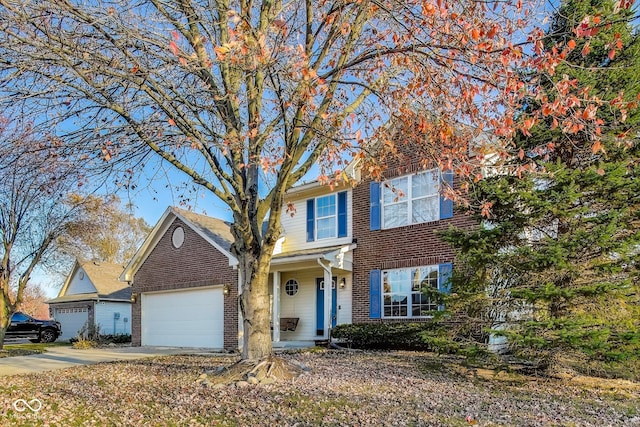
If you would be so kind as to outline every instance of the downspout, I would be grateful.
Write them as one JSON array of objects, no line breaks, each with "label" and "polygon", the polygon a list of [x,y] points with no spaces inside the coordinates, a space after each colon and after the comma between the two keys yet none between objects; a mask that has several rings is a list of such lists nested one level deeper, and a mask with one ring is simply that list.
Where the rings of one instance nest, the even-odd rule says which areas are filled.
[{"label": "downspout", "polygon": [[324,287],[324,319],[327,338],[329,340],[331,339],[332,319],[331,315],[332,311],[332,289],[331,285],[332,275],[331,263],[327,266],[322,262],[323,258],[317,258],[317,262],[323,269],[325,273],[323,279],[325,284]]}]

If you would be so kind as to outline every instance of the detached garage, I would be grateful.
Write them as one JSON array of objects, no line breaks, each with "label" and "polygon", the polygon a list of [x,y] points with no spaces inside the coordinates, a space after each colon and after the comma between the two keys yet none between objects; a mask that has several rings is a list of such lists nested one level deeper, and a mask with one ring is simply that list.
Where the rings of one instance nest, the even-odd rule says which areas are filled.
[{"label": "detached garage", "polygon": [[120,280],[131,283],[132,292],[132,346],[165,346],[235,350],[239,347],[237,293],[238,286],[237,261],[229,252],[233,239],[228,222],[169,206],[141,247],[120,276]]},{"label": "detached garage", "polygon": [[208,288],[206,289],[192,289],[177,291],[157,293],[143,293],[141,299],[141,345],[152,346],[197,347],[223,349],[224,345],[224,296],[221,288]]}]

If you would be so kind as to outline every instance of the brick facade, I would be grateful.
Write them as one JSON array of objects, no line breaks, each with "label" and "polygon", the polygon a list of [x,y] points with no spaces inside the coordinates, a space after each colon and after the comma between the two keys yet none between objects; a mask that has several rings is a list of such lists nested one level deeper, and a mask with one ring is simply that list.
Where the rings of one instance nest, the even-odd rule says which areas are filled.
[{"label": "brick facade", "polygon": [[[222,286],[226,284],[230,285],[229,294],[224,296],[224,347],[228,350],[234,350],[238,348],[238,323],[237,290],[238,278],[237,271],[229,265],[229,259],[198,234],[189,226],[183,223],[180,219],[176,218],[162,237],[136,273],[132,284],[133,292],[139,295],[132,307],[132,345],[141,346],[141,300],[140,295],[145,292],[165,291],[210,286]],[[185,236],[184,243],[181,247],[176,249],[172,243],[172,233],[179,225],[184,229]]]},{"label": "brick facade", "polygon": [[[466,215],[455,212],[453,218],[431,222],[388,229],[370,230],[370,181],[363,177],[362,181],[353,191],[353,236],[358,245],[353,254],[353,323],[376,321],[381,320],[369,318],[369,271],[376,269],[381,270],[439,264],[454,261],[454,252],[448,244],[439,239],[436,233],[441,230],[445,230],[452,225],[456,227],[475,227],[475,222]],[[419,163],[408,161],[396,161],[387,168],[385,177],[389,179],[425,169]]]}]

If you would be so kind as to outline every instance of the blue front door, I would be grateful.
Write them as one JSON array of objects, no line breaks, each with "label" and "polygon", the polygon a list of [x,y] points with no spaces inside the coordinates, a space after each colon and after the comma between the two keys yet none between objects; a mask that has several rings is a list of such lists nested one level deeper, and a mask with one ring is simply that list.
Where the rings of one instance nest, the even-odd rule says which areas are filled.
[{"label": "blue front door", "polygon": [[[317,314],[317,328],[316,335],[321,336],[324,334],[324,294],[325,285],[323,278],[317,278],[316,281],[317,296],[316,300]],[[337,277],[333,277],[331,286],[332,294],[332,306],[331,310],[332,322],[332,327],[336,327],[337,317],[337,285],[336,287]]]}]

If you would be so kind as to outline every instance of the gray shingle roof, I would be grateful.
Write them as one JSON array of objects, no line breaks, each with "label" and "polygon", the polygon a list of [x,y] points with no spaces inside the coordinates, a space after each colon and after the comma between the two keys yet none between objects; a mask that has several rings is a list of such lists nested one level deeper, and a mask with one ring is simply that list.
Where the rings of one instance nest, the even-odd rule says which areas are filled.
[{"label": "gray shingle roof", "polygon": [[123,270],[123,266],[109,263],[87,262],[81,262],[80,264],[95,287],[99,297],[104,298],[130,300],[131,294],[131,287],[125,282],[118,281],[119,276]]},{"label": "gray shingle roof", "polygon": [[220,219],[211,217],[174,207],[171,207],[175,212],[190,222],[192,226],[196,227],[226,251],[229,252],[234,239],[230,230],[231,228],[231,224]]}]

